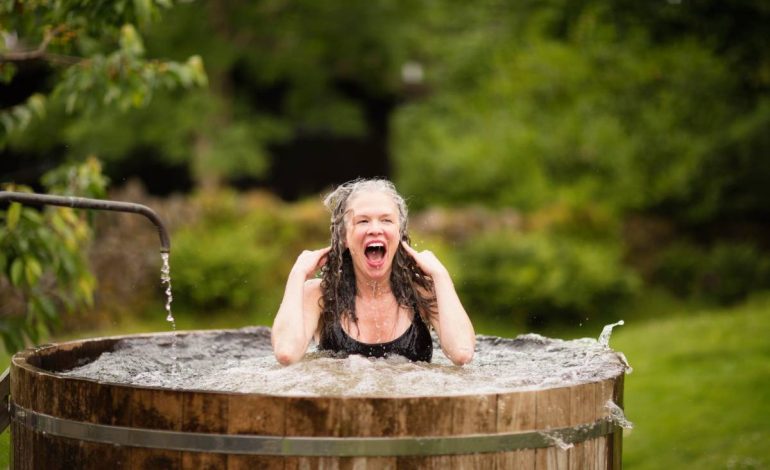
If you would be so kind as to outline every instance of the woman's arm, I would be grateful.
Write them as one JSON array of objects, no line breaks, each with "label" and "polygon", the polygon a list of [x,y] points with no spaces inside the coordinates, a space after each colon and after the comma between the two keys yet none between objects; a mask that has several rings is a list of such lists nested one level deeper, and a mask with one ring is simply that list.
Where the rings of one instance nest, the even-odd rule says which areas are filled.
[{"label": "woman's arm", "polygon": [[274,320],[271,337],[274,354],[279,363],[286,365],[292,364],[302,358],[317,328],[320,315],[319,299],[321,295],[320,279],[309,279],[326,263],[326,256],[330,248],[312,251],[304,250],[297,259],[288,277],[282,302]]},{"label": "woman's arm", "polygon": [[438,315],[430,320],[438,334],[442,350],[447,357],[456,365],[461,365],[469,363],[473,357],[475,346],[475,333],[471,322],[457,294],[450,276],[446,269],[433,253],[427,250],[418,253],[404,241],[402,245],[423,271],[432,278],[437,301]]}]

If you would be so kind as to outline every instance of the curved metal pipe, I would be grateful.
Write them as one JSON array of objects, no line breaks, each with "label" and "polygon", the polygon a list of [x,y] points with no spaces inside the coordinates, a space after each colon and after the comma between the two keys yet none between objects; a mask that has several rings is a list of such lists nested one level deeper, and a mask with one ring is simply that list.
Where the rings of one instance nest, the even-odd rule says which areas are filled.
[{"label": "curved metal pipe", "polygon": [[161,253],[170,253],[170,240],[168,232],[160,218],[155,211],[148,207],[140,204],[124,202],[77,197],[50,195],[20,192],[0,191],[0,203],[7,201],[16,202],[27,205],[49,205],[85,209],[102,210],[135,213],[143,215],[149,219],[158,229],[161,247]]}]

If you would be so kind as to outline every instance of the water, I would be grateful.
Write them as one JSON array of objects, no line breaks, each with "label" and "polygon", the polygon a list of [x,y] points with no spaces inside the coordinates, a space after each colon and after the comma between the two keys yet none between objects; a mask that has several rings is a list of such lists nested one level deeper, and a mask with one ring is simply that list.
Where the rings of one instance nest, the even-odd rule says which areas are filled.
[{"label": "water", "polygon": [[609,341],[614,327],[624,325],[624,320],[617,321],[618,322],[604,326],[604,327],[599,337],[598,342],[605,347],[609,347]]},{"label": "water", "polygon": [[166,298],[165,309],[167,314],[166,321],[170,322],[172,327],[172,331],[171,356],[175,361],[177,357],[176,346],[177,340],[175,319],[172,313],[171,306],[173,299],[171,285],[169,257],[169,253],[161,253],[162,262],[161,273],[161,283],[166,286],[165,292]]},{"label": "water", "polygon": [[172,323],[172,326],[175,330],[175,320],[172,313],[171,306],[173,299],[171,287],[170,267],[169,260],[169,253],[161,253],[162,260],[161,275],[161,281],[166,287],[165,293],[166,299],[165,309],[167,314],[166,319],[167,321]]},{"label": "water", "polygon": [[633,429],[633,423],[627,419],[623,410],[621,407],[611,400],[609,400],[605,405],[605,407],[609,413],[610,420],[615,424],[625,429]]},{"label": "water", "polygon": [[[253,327],[238,330],[180,333],[176,344],[177,360],[169,356],[173,335],[155,335],[122,339],[112,351],[103,353],[98,359],[61,374],[72,377],[83,377],[105,382],[179,389],[255,393],[285,396],[359,396],[378,397],[471,395],[569,386],[612,378],[628,369],[625,360],[617,353],[593,338],[570,340],[551,339],[535,334],[526,334],[513,339],[478,336],[476,354],[471,364],[461,367],[452,365],[436,345],[432,363],[412,363],[399,356],[382,359],[374,359],[357,356],[338,358],[321,351],[311,351],[298,363],[285,367],[278,364],[272,354],[269,328]],[[175,374],[175,364],[182,365]]]}]

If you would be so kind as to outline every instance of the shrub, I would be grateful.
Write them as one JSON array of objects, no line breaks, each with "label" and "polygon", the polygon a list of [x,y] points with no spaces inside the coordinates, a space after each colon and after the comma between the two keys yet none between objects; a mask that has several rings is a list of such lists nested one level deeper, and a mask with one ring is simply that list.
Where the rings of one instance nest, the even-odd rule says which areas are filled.
[{"label": "shrub", "polygon": [[458,253],[460,269],[457,284],[467,309],[475,314],[511,319],[523,326],[542,326],[552,322],[575,323],[585,320],[609,317],[618,307],[635,293],[639,284],[636,276],[621,264],[621,249],[614,244],[543,233],[522,234],[501,232],[481,235],[469,241]]},{"label": "shrub", "polygon": [[697,283],[703,268],[705,254],[702,249],[692,244],[681,242],[677,242],[663,250],[658,256],[657,265],[653,274],[653,282],[662,286],[675,295],[682,298],[690,297],[698,290]]},{"label": "shrub", "polygon": [[678,296],[700,298],[725,305],[744,300],[751,291],[770,288],[770,256],[749,243],[732,243],[720,242],[709,248],[705,248],[682,242],[666,248],[659,257],[653,281],[664,286]]},{"label": "shrub", "polygon": [[770,256],[759,251],[754,245],[744,243],[736,244],[720,243],[713,247],[705,261],[705,268],[700,281],[701,291],[707,297],[713,299],[721,304],[731,304],[744,299],[752,291],[770,287]]},{"label": "shrub", "polygon": [[225,310],[256,314],[262,316],[274,313],[277,309],[282,295],[286,276],[301,249],[319,247],[328,241],[325,216],[321,204],[315,212],[302,205],[286,206],[275,200],[262,196],[248,196],[237,202],[227,192],[216,195],[208,195],[200,201],[203,209],[199,222],[174,234],[171,269],[175,305],[195,313]]}]

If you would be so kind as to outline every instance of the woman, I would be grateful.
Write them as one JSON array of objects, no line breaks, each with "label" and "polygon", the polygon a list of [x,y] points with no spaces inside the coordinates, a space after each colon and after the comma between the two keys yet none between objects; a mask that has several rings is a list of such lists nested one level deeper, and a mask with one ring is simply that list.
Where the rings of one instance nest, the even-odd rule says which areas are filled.
[{"label": "woman", "polygon": [[[316,338],[320,349],[377,357],[398,354],[414,361],[431,361],[432,346],[429,325],[436,330],[444,354],[456,365],[466,364],[472,359],[475,345],[475,335],[471,322],[458,297],[446,267],[429,251],[418,252],[409,246],[406,204],[391,182],[381,179],[351,181],[340,186],[325,198],[324,203],[331,212],[331,246],[313,251],[303,251],[295,262],[287,281],[284,296],[272,328],[272,343],[275,356],[280,363],[286,365],[296,362],[304,355],[311,340]],[[319,269],[323,272],[321,279],[314,278]]]}]

